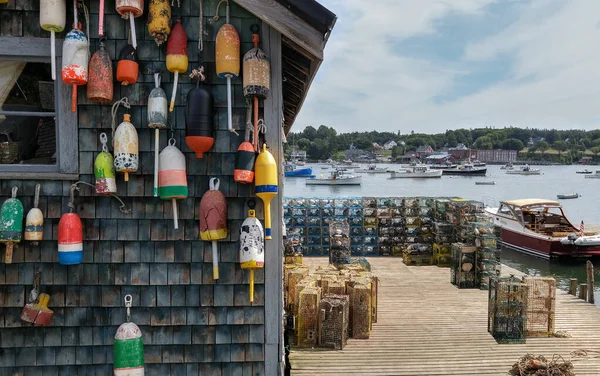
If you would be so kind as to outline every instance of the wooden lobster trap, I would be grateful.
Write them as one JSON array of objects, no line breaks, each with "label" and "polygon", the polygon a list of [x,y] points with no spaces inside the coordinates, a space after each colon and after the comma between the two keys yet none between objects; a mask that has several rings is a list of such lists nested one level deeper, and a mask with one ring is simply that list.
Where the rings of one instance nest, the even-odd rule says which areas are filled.
[{"label": "wooden lobster trap", "polygon": [[349,314],[349,297],[346,295],[325,295],[321,300],[319,306],[319,346],[331,348],[339,350],[343,349],[347,342],[348,336]]},{"label": "wooden lobster trap", "polygon": [[527,312],[527,336],[542,337],[550,337],[554,335],[554,328],[556,304],[556,280],[552,277],[542,277],[524,276],[522,280],[528,287]]},{"label": "wooden lobster trap", "polygon": [[318,287],[305,287],[299,295],[297,329],[298,346],[307,347],[315,347],[318,343],[319,319],[319,309],[321,297],[321,289]]}]

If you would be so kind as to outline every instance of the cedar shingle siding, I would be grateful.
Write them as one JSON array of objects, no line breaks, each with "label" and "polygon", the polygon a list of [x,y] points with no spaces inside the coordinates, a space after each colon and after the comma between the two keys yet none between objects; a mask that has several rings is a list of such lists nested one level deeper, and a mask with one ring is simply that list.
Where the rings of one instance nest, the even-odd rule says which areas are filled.
[{"label": "cedar shingle siding", "polygon": [[[214,58],[215,34],[225,20],[223,5],[219,22],[210,23],[218,1],[204,0],[205,23],[204,65],[215,99],[215,122],[219,128],[213,149],[198,160],[185,144],[184,104],[187,92],[193,85],[187,75],[180,75],[177,106],[169,119],[175,130],[174,137],[187,158],[189,198],[179,202],[180,230],[174,230],[170,203],[153,197],[154,131],[146,127],[146,99],[154,85],[152,75],[145,74],[148,68],[162,69],[162,88],[171,97],[173,75],[165,69],[166,43],[159,47],[148,34],[146,23],[148,0],[143,17],[136,19],[140,73],[137,85],[123,86],[115,82],[114,101],[126,96],[132,104],[131,117],[140,137],[140,168],[125,184],[122,173],[117,174],[118,194],[132,211],[130,215],[119,212],[119,203],[112,198],[95,196],[89,187],[82,187],[75,205],[84,225],[84,259],[82,265],[64,266],[57,262],[57,232],[59,217],[66,211],[71,181],[0,181],[0,203],[9,197],[12,186],[17,186],[26,212],[32,207],[35,183],[42,183],[40,207],[45,216],[44,239],[37,247],[24,242],[15,247],[13,264],[0,263],[0,375],[112,375],[113,338],[118,326],[127,319],[123,299],[126,293],[133,296],[132,321],[139,325],[144,335],[146,375],[264,375],[265,301],[263,270],[257,271],[254,303],[251,307],[248,300],[248,272],[240,270],[238,262],[239,230],[247,211],[246,200],[253,195],[253,187],[233,182],[234,154],[243,136],[243,128],[239,137],[227,131],[226,81],[216,77]],[[220,179],[220,189],[228,197],[229,239],[219,243],[220,278],[216,284],[212,278],[212,260],[210,243],[199,240],[199,202],[213,175]],[[94,184],[93,163],[101,148],[98,137],[101,132],[111,133],[110,105],[91,104],[86,98],[86,89],[80,86],[78,103],[80,180]],[[9,0],[8,5],[0,5],[0,36],[49,37],[39,26],[39,0]],[[20,315],[30,290],[34,272],[38,266],[43,273],[42,290],[51,296],[50,307],[55,313],[51,327],[24,327]],[[190,68],[198,68],[199,0],[181,0],[182,8],[173,7],[173,19],[180,15],[189,38],[188,49]],[[128,22],[115,13],[115,0],[105,0],[105,32],[108,38],[107,47],[116,71],[118,53],[126,43]],[[261,21],[231,1],[231,22],[240,33],[242,55],[252,47],[250,26]],[[234,79],[234,123],[237,129],[244,127],[246,114],[241,79]],[[93,0],[90,11],[91,54],[98,49],[98,1]],[[67,1],[67,28],[56,38],[63,38],[72,23],[72,1]],[[165,148],[170,131],[162,130],[160,145]],[[262,206],[257,198],[259,214],[262,218]],[[123,108],[116,123],[121,121]]]}]

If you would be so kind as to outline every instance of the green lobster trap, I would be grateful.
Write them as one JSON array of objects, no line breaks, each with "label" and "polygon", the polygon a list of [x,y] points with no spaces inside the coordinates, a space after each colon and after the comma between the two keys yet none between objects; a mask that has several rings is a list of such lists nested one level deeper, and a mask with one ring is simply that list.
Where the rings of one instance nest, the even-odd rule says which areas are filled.
[{"label": "green lobster trap", "polygon": [[488,295],[488,330],[498,343],[525,343],[526,339],[528,323],[527,316],[528,294],[528,284],[522,282],[513,276],[507,278],[497,277],[490,278],[490,287]]}]

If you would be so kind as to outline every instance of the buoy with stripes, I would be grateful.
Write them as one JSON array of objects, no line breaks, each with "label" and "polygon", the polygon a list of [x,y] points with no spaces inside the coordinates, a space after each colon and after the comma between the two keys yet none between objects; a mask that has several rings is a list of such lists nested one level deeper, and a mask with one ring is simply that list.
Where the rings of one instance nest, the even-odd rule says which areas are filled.
[{"label": "buoy with stripes", "polygon": [[131,322],[131,315],[130,311],[132,304],[132,296],[128,294],[124,297],[127,314],[127,321],[119,326],[114,338],[113,354],[114,366],[114,376],[144,376],[144,349],[142,333],[140,329],[135,323]]},{"label": "buoy with stripes", "polygon": [[184,199],[188,197],[188,192],[185,156],[175,145],[175,139],[171,138],[168,143],[168,146],[163,149],[159,156],[159,193],[161,200],[172,200],[172,205],[174,225],[174,229],[178,229],[178,220],[177,199]]},{"label": "buoy with stripes", "polygon": [[187,72],[189,62],[187,54],[187,44],[188,38],[185,30],[181,23],[181,20],[177,20],[176,24],[173,28],[167,42],[167,47],[166,66],[168,70],[174,74],[173,89],[169,109],[171,113],[174,109],[176,98],[178,79],[179,74]]},{"label": "buoy with stripes", "polygon": [[137,57],[136,50],[131,44],[126,44],[121,50],[119,56],[119,60],[117,66],[117,71],[116,76],[117,80],[124,86],[131,84],[135,84],[138,78],[139,70],[139,65],[137,61]]},{"label": "buoy with stripes", "polygon": [[62,215],[59,222],[58,233],[58,255],[59,263],[63,265],[68,265],[81,264],[83,257],[83,242],[82,223],[80,217],[74,212],[74,191],[78,188],[74,184],[71,188],[69,206],[69,212]]},{"label": "buoy with stripes", "polygon": [[185,140],[188,147],[196,153],[196,158],[202,158],[203,153],[211,149],[214,143],[214,130],[213,115],[214,99],[210,89],[200,83],[204,80],[203,67],[197,70],[193,69],[191,76],[198,79],[196,87],[188,92],[185,112],[186,132],[186,136]]},{"label": "buoy with stripes", "polygon": [[24,239],[28,241],[32,241],[33,244],[36,245],[43,239],[43,227],[44,219],[42,211],[38,208],[39,204],[39,196],[41,187],[40,184],[36,184],[35,188],[34,205],[32,209],[31,208],[26,217]]},{"label": "buoy with stripes", "polygon": [[219,190],[220,179],[214,177],[210,179],[209,190],[204,193],[200,203],[200,235],[202,240],[212,242],[213,279],[219,279],[218,252],[217,240],[221,240],[227,238],[228,233],[227,218],[227,204],[225,196]]},{"label": "buoy with stripes", "polygon": [[268,240],[272,239],[271,222],[270,203],[271,199],[277,195],[278,191],[278,186],[277,165],[273,156],[267,149],[266,144],[263,144],[262,150],[256,159],[255,168],[255,187],[257,196],[263,200],[264,205],[265,227],[265,239]]}]

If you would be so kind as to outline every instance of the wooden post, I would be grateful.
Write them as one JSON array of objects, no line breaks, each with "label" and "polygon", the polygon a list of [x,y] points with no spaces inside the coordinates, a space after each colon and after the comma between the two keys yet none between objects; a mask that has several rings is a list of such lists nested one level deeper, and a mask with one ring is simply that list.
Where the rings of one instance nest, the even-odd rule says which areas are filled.
[{"label": "wooden post", "polygon": [[587,301],[592,304],[595,304],[594,289],[594,267],[590,260],[587,260],[586,264],[587,280],[588,291],[587,292]]},{"label": "wooden post", "polygon": [[577,289],[577,285],[578,281],[576,278],[570,278],[570,281],[569,294],[576,296]]},{"label": "wooden post", "polygon": [[580,284],[579,287],[579,298],[585,300],[586,300],[587,296],[587,284]]}]

